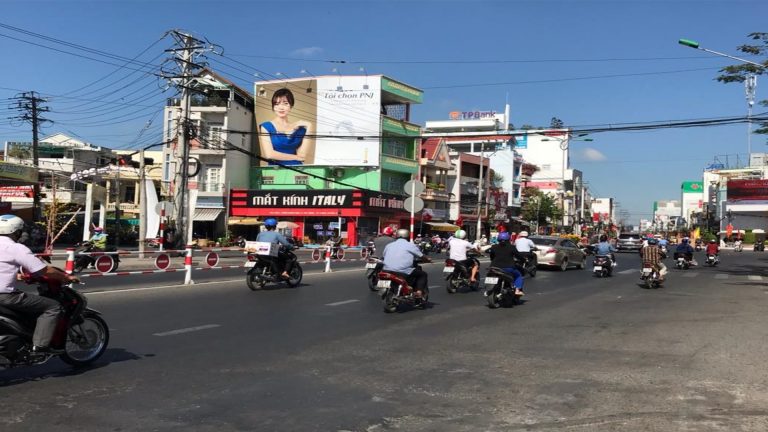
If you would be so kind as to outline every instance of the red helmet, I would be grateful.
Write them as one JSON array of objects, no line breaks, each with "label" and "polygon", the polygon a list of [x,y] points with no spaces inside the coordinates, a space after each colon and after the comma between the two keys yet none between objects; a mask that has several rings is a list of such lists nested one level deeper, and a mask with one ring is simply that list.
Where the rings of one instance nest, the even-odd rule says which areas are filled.
[{"label": "red helmet", "polygon": [[392,227],[390,226],[386,226],[382,231],[382,235],[388,236],[392,236],[394,235],[394,231]]}]

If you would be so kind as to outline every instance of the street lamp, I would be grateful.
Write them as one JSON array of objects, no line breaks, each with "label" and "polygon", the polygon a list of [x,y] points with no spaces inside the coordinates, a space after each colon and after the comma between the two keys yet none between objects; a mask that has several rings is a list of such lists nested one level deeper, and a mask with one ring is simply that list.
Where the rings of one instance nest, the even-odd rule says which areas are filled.
[{"label": "street lamp", "polygon": [[[565,174],[567,163],[567,151],[569,148],[569,143],[571,139],[571,135],[567,134],[565,138],[551,137],[543,138],[542,141],[555,141],[559,142],[559,146],[563,153],[563,157],[561,173],[562,188],[563,194],[566,190],[565,181]],[[566,227],[566,217],[564,205],[563,201],[563,218],[562,225]],[[574,139],[574,141],[579,141],[590,142],[594,140],[590,138],[584,138],[582,139]],[[576,135],[575,134],[575,138],[579,138],[587,136],[589,134],[584,133]]]},{"label": "street lamp", "polygon": [[[755,89],[757,85],[755,73],[748,73],[745,79],[745,85],[746,97],[748,105],[748,155],[747,153],[748,163],[751,153],[751,137],[752,133],[751,118],[755,95]],[[681,45],[707,52],[716,55],[736,60],[749,65],[755,66],[761,69],[766,69],[765,65],[734,56],[700,47],[699,43],[695,41],[686,39],[679,39],[678,43]]]}]

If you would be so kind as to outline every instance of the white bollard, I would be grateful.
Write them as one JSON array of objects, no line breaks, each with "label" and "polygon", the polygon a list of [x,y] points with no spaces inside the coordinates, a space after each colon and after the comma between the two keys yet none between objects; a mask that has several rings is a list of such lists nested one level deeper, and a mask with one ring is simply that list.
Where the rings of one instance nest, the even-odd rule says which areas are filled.
[{"label": "white bollard", "polygon": [[192,256],[193,252],[192,245],[186,245],[186,251],[184,264],[185,270],[185,280],[184,284],[189,285],[194,284],[192,277]]},{"label": "white bollard", "polygon": [[325,258],[326,262],[325,268],[325,272],[332,272],[331,267],[331,247],[327,245],[326,250],[326,254]]}]

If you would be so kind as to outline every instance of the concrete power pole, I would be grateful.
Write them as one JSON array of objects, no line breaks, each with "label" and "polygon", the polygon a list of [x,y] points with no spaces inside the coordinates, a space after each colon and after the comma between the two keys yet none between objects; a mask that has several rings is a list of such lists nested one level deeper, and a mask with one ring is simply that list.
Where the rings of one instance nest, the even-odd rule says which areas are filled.
[{"label": "concrete power pole", "polygon": [[[39,128],[42,123],[51,121],[40,117],[40,113],[50,111],[47,107],[40,106],[40,103],[47,101],[38,97],[34,91],[22,93],[16,96],[17,104],[16,108],[22,112],[15,119],[25,122],[30,122],[32,126],[32,163],[35,169],[39,170]],[[39,181],[34,183],[33,190],[33,222],[39,222],[41,218],[40,193]]]}]

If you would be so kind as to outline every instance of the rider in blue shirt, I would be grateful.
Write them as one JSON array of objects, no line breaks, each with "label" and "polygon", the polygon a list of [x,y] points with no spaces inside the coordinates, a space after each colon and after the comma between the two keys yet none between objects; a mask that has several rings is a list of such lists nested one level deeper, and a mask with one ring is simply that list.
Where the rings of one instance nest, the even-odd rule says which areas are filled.
[{"label": "rider in blue shirt", "polygon": [[596,255],[609,256],[612,262],[612,265],[615,266],[616,264],[616,260],[615,256],[616,248],[608,242],[608,237],[604,234],[600,236],[600,241],[596,248]]},{"label": "rider in blue shirt", "polygon": [[[293,245],[281,234],[275,231],[277,224],[277,220],[271,217],[264,220],[264,225],[266,230],[259,233],[256,240],[260,242],[264,242],[275,243],[283,246],[288,250],[292,249]],[[270,259],[272,268],[275,275],[279,275],[284,278],[288,278],[293,266],[295,259],[289,259],[289,255],[284,252],[281,247],[276,260],[273,258]],[[284,269],[281,273],[280,269]],[[266,259],[270,258],[264,257]]]}]

